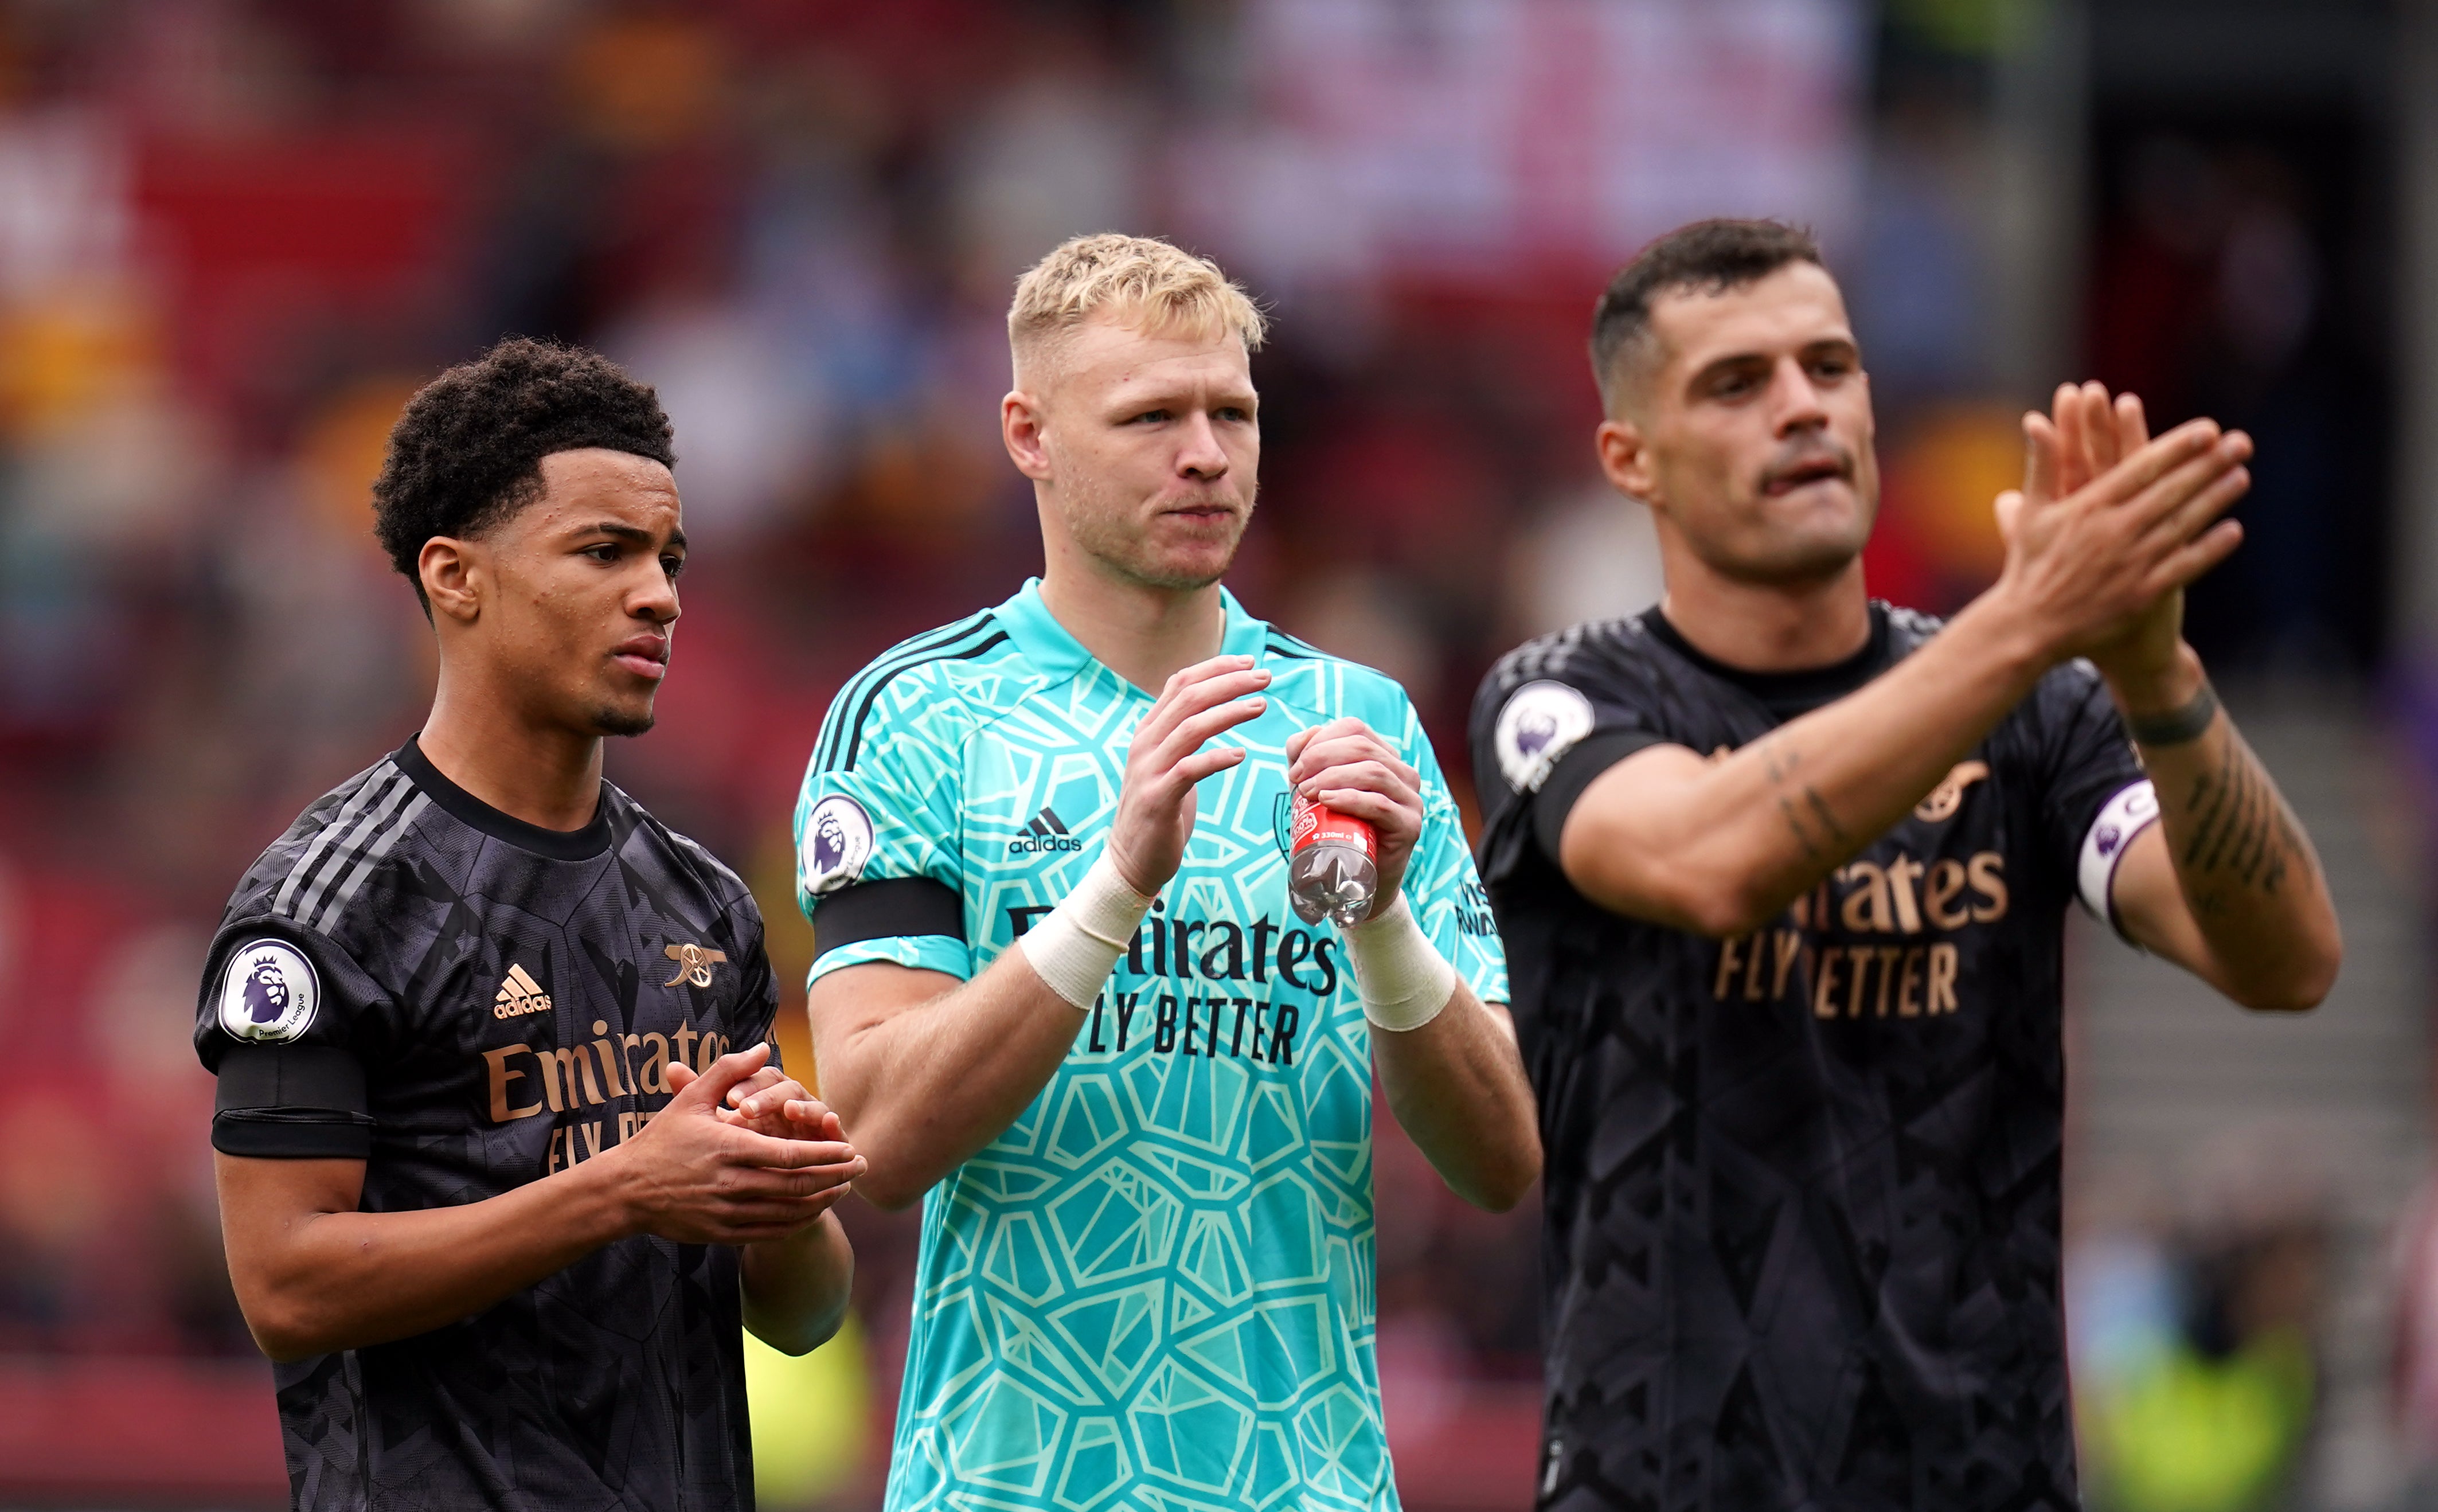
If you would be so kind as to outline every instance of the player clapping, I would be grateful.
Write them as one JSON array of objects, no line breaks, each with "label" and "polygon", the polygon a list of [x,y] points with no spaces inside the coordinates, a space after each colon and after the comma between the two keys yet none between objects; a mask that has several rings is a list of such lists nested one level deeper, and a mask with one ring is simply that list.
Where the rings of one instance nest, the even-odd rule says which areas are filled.
[{"label": "player clapping", "polygon": [[407,406],[375,494],[379,534],[432,616],[440,653],[439,694],[420,732],[309,807],[240,881],[211,948],[194,1041],[220,1085],[212,1134],[229,1271],[250,1328],[275,1364],[280,1419],[296,1506],[689,1507],[739,1505],[752,1486],[740,1325],[791,1353],[826,1339],[843,1318],[853,1257],[831,1209],[865,1168],[833,1115],[773,1063],[768,1041],[777,1002],[757,906],[737,876],[602,779],[603,738],[647,730],[669,658],[685,543],[667,423],[650,391],[592,354],[517,340],[433,381]]}]

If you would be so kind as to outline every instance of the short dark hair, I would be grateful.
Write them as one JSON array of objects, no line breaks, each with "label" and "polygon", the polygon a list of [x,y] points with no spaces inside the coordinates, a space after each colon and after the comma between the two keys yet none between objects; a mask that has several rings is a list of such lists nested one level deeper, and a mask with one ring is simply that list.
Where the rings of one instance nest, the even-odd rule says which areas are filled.
[{"label": "short dark hair", "polygon": [[1629,348],[1648,336],[1652,304],[1664,293],[1687,290],[1717,293],[1748,286],[1797,260],[1826,266],[1816,240],[1808,230],[1774,220],[1711,219],[1681,226],[1648,244],[1613,277],[1595,307],[1589,343],[1591,360],[1604,406],[1612,408]]},{"label": "short dark hair", "polygon": [[497,526],[541,494],[540,460],[556,452],[593,448],[622,451],[674,466],[673,430],[654,392],[596,352],[514,336],[498,343],[476,360],[448,369],[412,396],[391,431],[383,466],[372,488],[376,536],[430,613],[417,571],[421,549],[433,536],[470,538]]}]

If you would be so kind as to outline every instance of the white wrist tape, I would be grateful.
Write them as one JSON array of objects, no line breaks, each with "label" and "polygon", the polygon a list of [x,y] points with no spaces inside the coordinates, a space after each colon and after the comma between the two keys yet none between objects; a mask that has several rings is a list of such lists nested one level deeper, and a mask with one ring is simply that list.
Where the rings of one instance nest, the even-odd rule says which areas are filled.
[{"label": "white wrist tape", "polygon": [[1123,881],[1104,849],[1067,898],[1016,942],[1034,970],[1059,996],[1080,1010],[1090,1010],[1120,956],[1124,953],[1153,900],[1135,891]]},{"label": "white wrist tape", "polygon": [[1443,958],[1422,930],[1402,892],[1388,912],[1344,930],[1365,1015],[1372,1025],[1393,1031],[1409,1031],[1430,1022],[1451,1002],[1458,980],[1454,966]]}]

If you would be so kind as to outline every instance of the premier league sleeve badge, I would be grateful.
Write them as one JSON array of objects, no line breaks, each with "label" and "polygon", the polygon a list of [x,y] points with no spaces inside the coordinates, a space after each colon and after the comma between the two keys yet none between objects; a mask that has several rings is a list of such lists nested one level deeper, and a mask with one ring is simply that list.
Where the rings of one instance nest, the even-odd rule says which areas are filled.
[{"label": "premier league sleeve badge", "polygon": [[1493,742],[1501,772],[1518,793],[1537,792],[1560,758],[1590,732],[1596,721],[1593,707],[1583,694],[1565,683],[1536,679],[1512,693],[1497,718]]},{"label": "premier league sleeve badge", "polygon": [[232,1037],[250,1042],[277,1043],[296,1039],[309,1028],[318,1007],[319,982],[312,964],[289,942],[275,939],[261,939],[244,945],[230,956],[224,976],[219,1012],[221,1025]]},{"label": "premier league sleeve badge", "polygon": [[859,879],[875,845],[874,825],[865,808],[851,796],[833,793],[813,806],[805,821],[799,858],[800,887],[807,896],[819,897],[851,885]]}]

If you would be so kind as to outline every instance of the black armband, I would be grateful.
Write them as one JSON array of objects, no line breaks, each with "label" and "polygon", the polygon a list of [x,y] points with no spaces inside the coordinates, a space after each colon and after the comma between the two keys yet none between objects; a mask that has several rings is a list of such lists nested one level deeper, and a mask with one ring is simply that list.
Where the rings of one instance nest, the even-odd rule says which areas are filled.
[{"label": "black armband", "polygon": [[371,1116],[362,1066],[350,1050],[331,1046],[238,1046],[223,1053],[219,1068],[211,1144],[221,1153],[257,1158],[368,1158],[376,1120]]},{"label": "black armband", "polygon": [[1609,729],[1587,735],[1561,757],[1531,800],[1534,835],[1545,856],[1554,865],[1562,865],[1560,842],[1566,818],[1588,786],[1610,767],[1650,747],[1664,743],[1662,736],[1640,729]]},{"label": "black armband", "polygon": [[817,958],[841,946],[871,940],[913,936],[945,936],[963,941],[965,938],[961,900],[956,892],[934,878],[917,876],[877,880],[850,886],[822,899],[813,913]]},{"label": "black armband", "polygon": [[2136,745],[2160,747],[2188,743],[2205,733],[2215,719],[2220,705],[2212,686],[2204,678],[2197,694],[2182,707],[2164,713],[2124,716],[2128,730]]}]

